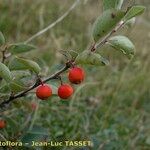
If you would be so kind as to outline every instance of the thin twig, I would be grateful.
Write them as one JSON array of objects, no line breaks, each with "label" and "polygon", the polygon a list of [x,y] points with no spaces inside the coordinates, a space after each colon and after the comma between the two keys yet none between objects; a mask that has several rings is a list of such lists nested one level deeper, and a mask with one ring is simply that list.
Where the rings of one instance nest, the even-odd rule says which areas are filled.
[{"label": "thin twig", "polygon": [[124,24],[123,20],[122,22],[121,20],[118,25],[107,35],[105,35],[107,36],[98,43],[96,45],[95,43],[91,50],[92,51],[96,51],[96,49],[102,47],[114,33],[118,31]]},{"label": "thin twig", "polygon": [[6,53],[7,51],[8,45],[7,44],[3,46],[0,50],[2,54],[2,58],[1,62],[4,63],[7,58],[10,57],[11,54],[10,53]]},{"label": "thin twig", "polygon": [[75,1],[69,9],[59,18],[54,22],[53,23],[49,25],[45,28],[35,34],[25,41],[25,43],[28,43],[34,39],[47,31],[52,28],[57,24],[62,21],[65,17],[67,17],[72,10],[76,7],[80,0],[75,0]]},{"label": "thin twig", "polygon": [[2,61],[1,61],[3,64],[6,58],[5,55],[5,51],[2,51]]}]

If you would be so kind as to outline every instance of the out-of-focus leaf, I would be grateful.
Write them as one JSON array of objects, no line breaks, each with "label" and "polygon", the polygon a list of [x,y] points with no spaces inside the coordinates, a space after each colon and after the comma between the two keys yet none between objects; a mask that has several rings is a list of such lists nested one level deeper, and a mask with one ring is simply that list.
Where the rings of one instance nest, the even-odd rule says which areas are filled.
[{"label": "out-of-focus leaf", "polygon": [[2,32],[0,30],[0,45],[6,44],[5,43],[5,38]]},{"label": "out-of-focus leaf", "polygon": [[36,47],[32,45],[28,44],[20,43],[16,43],[18,44],[13,44],[9,45],[8,50],[9,51],[13,54],[17,54],[26,52],[36,49]]},{"label": "out-of-focus leaf", "polygon": [[150,145],[150,137],[149,135],[146,139],[146,144]]},{"label": "out-of-focus leaf", "polygon": [[4,64],[0,62],[0,77],[7,81],[8,82],[10,82],[12,79],[12,75],[8,67]]},{"label": "out-of-focus leaf", "polygon": [[108,65],[109,63],[109,61],[100,55],[100,54],[88,51],[85,51],[83,52],[77,57],[75,62],[78,64],[83,64],[92,65],[99,66]]},{"label": "out-of-focus leaf", "polygon": [[140,5],[136,5],[138,6],[132,6],[127,12],[123,19],[124,22],[125,20],[125,22],[136,16],[137,16],[143,13],[145,9],[145,7]]},{"label": "out-of-focus leaf", "polygon": [[108,42],[112,47],[123,52],[128,58],[131,58],[135,53],[135,46],[133,44],[127,37],[123,36],[113,36],[115,37],[111,37]]},{"label": "out-of-focus leaf", "polygon": [[121,20],[124,16],[125,14],[124,12],[120,10],[110,9],[111,10],[106,10],[101,16],[97,18],[93,26],[93,37],[96,43],[100,38],[101,38],[109,33]]},{"label": "out-of-focus leaf", "polygon": [[115,8],[116,9],[120,9],[122,5],[124,0],[103,0],[103,10],[105,10]]}]

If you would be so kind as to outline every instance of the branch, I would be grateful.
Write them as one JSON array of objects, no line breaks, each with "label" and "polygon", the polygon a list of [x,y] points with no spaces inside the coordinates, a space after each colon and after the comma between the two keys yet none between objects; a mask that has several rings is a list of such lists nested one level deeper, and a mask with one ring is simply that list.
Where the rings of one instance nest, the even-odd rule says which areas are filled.
[{"label": "branch", "polygon": [[118,25],[107,35],[106,35],[104,39],[103,39],[98,43],[93,45],[90,50],[94,52],[95,51],[97,50],[95,49],[102,47],[114,33],[118,31],[124,24],[123,20],[122,22],[121,20]]},{"label": "branch", "polygon": [[2,54],[2,58],[1,62],[4,63],[6,58],[7,58],[5,52],[6,54],[7,46],[6,44],[5,46],[4,46],[0,49]]},{"label": "branch", "polygon": [[[20,93],[13,96],[10,96],[8,100],[4,101],[0,104],[0,108],[4,107],[7,103],[8,104],[18,98],[22,97],[27,94],[27,93],[35,88],[41,84],[41,83],[38,79],[35,84],[33,86],[26,90]],[[96,49],[104,45],[107,41],[112,35],[113,34],[121,28],[124,24],[124,22],[122,21],[104,38],[104,39],[98,43],[93,45],[90,50],[92,51],[96,51]],[[73,62],[69,61],[65,64],[67,65],[60,70],[46,79],[41,82],[45,83],[48,82],[50,80],[54,79],[58,79],[60,74],[64,72],[69,68],[70,68],[70,67]]]},{"label": "branch", "polygon": [[2,51],[2,61],[1,61],[3,64],[6,58],[5,55],[5,51]]},{"label": "branch", "polygon": [[62,21],[65,17],[67,17],[70,12],[76,7],[80,0],[76,0],[68,10],[59,18],[54,22],[53,23],[49,25],[45,28],[35,34],[25,41],[25,43],[28,43],[34,39],[47,31],[52,28],[57,24]]},{"label": "branch", "polygon": [[[24,96],[30,91],[34,89],[40,85],[41,83],[38,79],[33,86],[32,86],[28,89],[22,92],[12,96],[13,95],[10,96],[8,100],[6,100],[1,103],[0,104],[0,108],[2,108],[6,105],[18,98],[20,98]],[[67,68],[70,68],[72,62],[70,61],[71,62],[67,62],[65,66],[57,72],[53,74],[49,77],[48,78],[43,80],[42,82],[45,83],[53,79],[58,79],[58,78],[60,75],[61,74],[67,70],[69,69]]]}]

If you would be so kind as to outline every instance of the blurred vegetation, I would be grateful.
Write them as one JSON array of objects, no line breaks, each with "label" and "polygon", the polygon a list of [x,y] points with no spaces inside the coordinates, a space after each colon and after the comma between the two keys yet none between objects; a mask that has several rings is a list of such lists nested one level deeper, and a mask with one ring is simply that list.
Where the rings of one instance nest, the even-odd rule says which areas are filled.
[{"label": "blurred vegetation", "polygon": [[[125,28],[119,31],[123,34],[128,36],[136,44],[136,56],[130,61],[124,57],[122,53],[116,52],[112,49],[104,47],[102,52],[110,61],[110,67],[84,67],[86,71],[86,81],[75,89],[76,90],[72,98],[68,102],[60,101],[60,98],[54,97],[46,102],[39,102],[32,94],[26,97],[21,101],[15,102],[8,110],[4,112],[5,117],[11,122],[8,124],[6,129],[0,132],[3,135],[8,139],[13,140],[19,140],[18,131],[21,127],[24,132],[26,131],[26,123],[37,125],[40,125],[48,129],[50,135],[47,140],[62,140],[66,139],[73,140],[91,140],[94,144],[92,148],[80,148],[83,149],[91,149],[96,150],[100,149],[107,150],[146,150],[150,149],[150,68],[149,70],[150,60],[149,50],[150,44],[150,0],[137,0],[136,3],[145,5],[147,8],[145,13],[136,20],[136,25],[132,28]],[[63,64],[64,60],[63,56],[59,54],[59,50],[73,49],[79,52],[85,50],[92,42],[90,34],[91,34],[91,26],[96,17],[101,13],[102,0],[82,0],[78,6],[60,23],[58,24],[52,29],[35,39],[31,43],[37,46],[38,50],[24,55],[30,58],[37,60],[42,66],[42,63],[47,64],[47,68],[43,68],[43,72],[49,72],[51,73],[59,68],[61,63]],[[54,21],[60,16],[69,8],[73,1],[74,0],[0,0],[0,29],[6,36],[8,42],[20,42],[24,41],[43,28]],[[30,104],[31,101],[35,101],[40,106],[35,112],[31,111]],[[19,125],[22,125],[14,131],[14,127]],[[79,148],[68,148],[64,147],[64,149],[81,149]],[[52,149],[59,149],[58,147]]]}]

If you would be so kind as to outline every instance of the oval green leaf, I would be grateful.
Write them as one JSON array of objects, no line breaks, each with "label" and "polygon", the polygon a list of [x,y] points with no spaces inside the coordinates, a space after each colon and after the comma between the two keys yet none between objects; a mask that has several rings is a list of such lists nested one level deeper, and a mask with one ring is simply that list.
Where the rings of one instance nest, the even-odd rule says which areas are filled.
[{"label": "oval green leaf", "polygon": [[23,78],[31,76],[31,73],[29,71],[25,70],[26,71],[20,70],[16,70],[18,71],[11,71],[12,74],[14,78],[18,80],[19,78],[19,80]]},{"label": "oval green leaf", "polygon": [[6,92],[8,96],[11,90],[9,86],[10,85],[5,82],[4,84],[2,83],[1,82],[0,92],[0,96],[2,94],[6,94]]},{"label": "oval green leaf", "polygon": [[122,5],[124,0],[103,0],[103,10],[106,11],[104,10],[115,8],[116,9],[120,9]]},{"label": "oval green leaf", "polygon": [[122,11],[120,10],[110,9],[112,10],[107,10],[101,15],[103,16],[98,17],[93,26],[93,29],[92,34],[95,41],[96,42],[101,38],[109,33],[121,20],[124,16],[126,14]]},{"label": "oval green leaf", "polygon": [[11,71],[12,70],[27,70],[28,68],[28,66],[27,66],[22,63],[19,63],[21,62],[17,60],[19,59],[13,58],[9,63],[9,65],[8,65]]},{"label": "oval green leaf", "polygon": [[13,54],[17,54],[26,52],[36,49],[36,47],[32,45],[28,44],[20,43],[16,43],[18,44],[13,44],[9,45],[8,50]]},{"label": "oval green leaf", "polygon": [[5,38],[2,32],[0,30],[0,45],[6,44],[5,43]]},{"label": "oval green leaf", "polygon": [[89,65],[102,66],[110,64],[109,63],[109,61],[100,55],[100,54],[88,51],[85,51],[83,52],[77,57],[75,62],[77,63],[75,64],[84,64]]},{"label": "oval green leaf", "polygon": [[10,82],[12,79],[12,75],[8,67],[4,64],[0,62],[0,77],[7,81],[8,82]]},{"label": "oval green leaf", "polygon": [[74,59],[78,56],[78,53],[77,52],[73,50],[69,50],[68,52],[71,56],[73,60]]},{"label": "oval green leaf", "polygon": [[71,50],[60,50],[60,53],[66,57],[68,59],[73,59],[74,60],[78,55],[79,54],[75,51]]},{"label": "oval green leaf", "polygon": [[134,6],[129,9],[123,19],[124,22],[125,20],[125,22],[136,16],[137,16],[143,13],[145,9],[145,7],[140,5],[136,6]]},{"label": "oval green leaf", "polygon": [[15,80],[11,82],[10,81],[9,86],[10,88],[13,93],[21,92],[22,91],[26,89],[26,88],[21,81],[17,80],[19,81]]},{"label": "oval green leaf", "polygon": [[112,37],[109,39],[108,44],[109,44],[114,48],[117,50],[119,50],[123,52],[128,58],[131,58],[135,53],[135,46],[133,44],[127,37],[123,36],[116,36]]},{"label": "oval green leaf", "polygon": [[35,62],[34,61],[22,58],[16,57],[17,61],[21,63],[19,64],[22,64],[28,68],[26,69],[28,69],[38,74],[39,73],[41,69],[39,65]]}]

